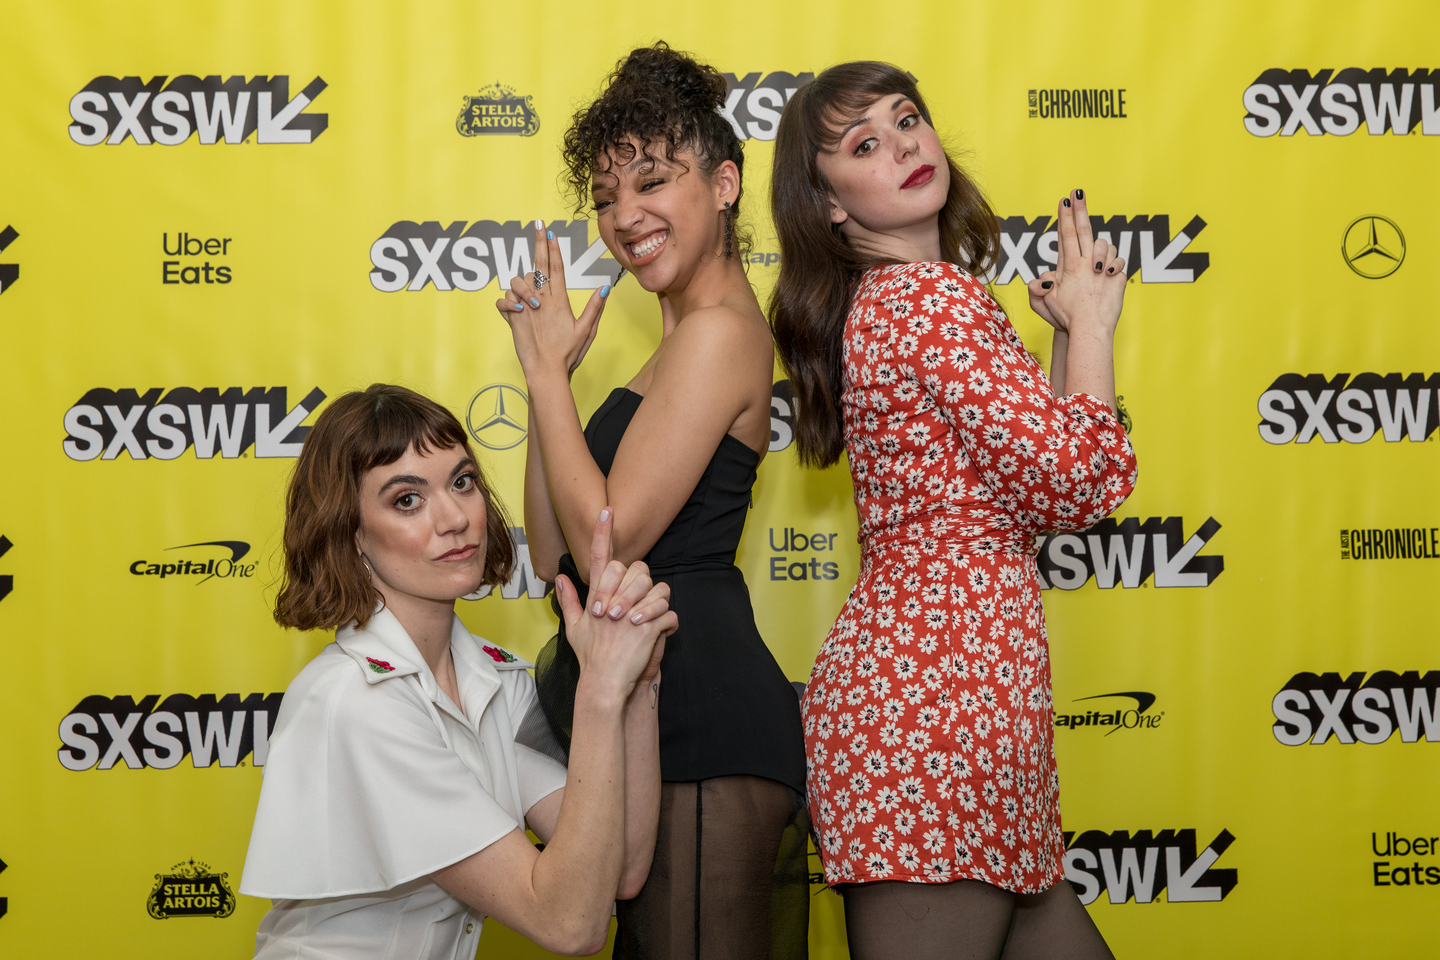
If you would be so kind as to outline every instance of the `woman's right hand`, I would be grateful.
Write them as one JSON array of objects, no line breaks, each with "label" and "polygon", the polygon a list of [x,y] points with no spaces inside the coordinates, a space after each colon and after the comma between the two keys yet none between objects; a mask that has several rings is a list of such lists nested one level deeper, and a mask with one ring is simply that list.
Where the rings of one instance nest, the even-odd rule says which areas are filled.
[{"label": "woman's right hand", "polygon": [[582,684],[588,681],[626,700],[644,677],[648,681],[657,675],[664,639],[678,627],[678,616],[668,608],[669,586],[651,582],[646,565],[638,561],[627,568],[618,561],[611,560],[611,532],[614,514],[607,506],[597,519],[591,554],[592,585],[590,610],[582,609],[573,584],[564,576],[557,578],[556,589],[569,640],[580,664]]}]

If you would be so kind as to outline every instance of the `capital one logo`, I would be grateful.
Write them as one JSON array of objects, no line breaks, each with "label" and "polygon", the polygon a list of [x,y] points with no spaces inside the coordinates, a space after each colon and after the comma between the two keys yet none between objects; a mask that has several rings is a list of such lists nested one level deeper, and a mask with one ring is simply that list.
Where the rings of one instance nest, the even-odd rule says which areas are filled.
[{"label": "capital one logo", "polygon": [[127,138],[140,145],[179,145],[197,133],[200,144],[241,144],[253,133],[260,144],[309,144],[328,127],[328,114],[307,114],[302,112],[328,85],[318,76],[292,99],[289,94],[289,76],[232,77],[222,82],[220,76],[181,75],[169,80],[161,75],[143,84],[139,77],[98,76],[71,98],[69,135],[75,143],[85,146],[122,144]]},{"label": "capital one logo", "polygon": [[296,457],[311,427],[301,425],[327,397],[317,386],[294,406],[288,408],[287,387],[230,389],[177,387],[167,391],[157,387],[140,394],[136,389],[93,388],[65,411],[63,450],[72,461],[114,460],[124,453],[134,460],[174,460],[193,447],[196,459],[237,458],[253,447],[256,458]]},{"label": "capital one logo", "polygon": [[[1111,244],[1125,261],[1127,274],[1143,283],[1193,283],[1210,267],[1209,253],[1189,250],[1190,245],[1207,224],[1198,216],[1193,217],[1172,238],[1169,215],[1112,216],[1107,218],[1092,214],[1090,218],[1093,235]],[[1058,265],[1058,229],[1054,217],[1048,215],[1030,219],[1022,216],[998,217],[1002,248],[993,272],[984,281],[1005,285],[1017,279],[1027,283]]]},{"label": "capital one logo", "polygon": [[1402,68],[1387,72],[1383,67],[1367,70],[1353,67],[1340,70],[1322,69],[1312,76],[1307,70],[1266,69],[1243,93],[1242,102],[1247,112],[1242,121],[1247,132],[1256,137],[1290,137],[1303,130],[1309,136],[1348,136],[1364,128],[1367,135],[1378,136],[1388,132],[1403,137],[1418,127],[1422,135],[1440,135],[1440,100],[1435,92],[1440,73],[1423,68],[1412,72]]},{"label": "capital one logo", "polygon": [[1279,376],[1260,396],[1257,409],[1262,419],[1258,426],[1261,438],[1270,444],[1309,443],[1318,438],[1324,443],[1366,443],[1378,434],[1388,443],[1425,441],[1440,425],[1440,373],[1408,375],[1367,373],[1334,375],[1286,373]]},{"label": "capital one logo", "polygon": [[[370,283],[380,292],[420,291],[431,285],[436,291],[478,291],[496,281],[500,290],[507,290],[514,277],[534,271],[534,222],[480,220],[467,225],[467,221],[455,221],[443,228],[438,221],[394,223],[370,247]],[[613,283],[622,268],[607,253],[603,240],[588,241],[588,221],[552,221],[546,228],[555,235],[565,268],[565,281],[568,289],[596,289]]]},{"label": "capital one logo", "polygon": [[722,117],[727,120],[740,140],[751,139],[773,141],[777,134],[781,113],[799,87],[814,79],[814,72],[792,74],[781,70],[762,75],[759,71],[742,75],[727,73],[722,74],[727,82],[726,100],[719,110]]}]

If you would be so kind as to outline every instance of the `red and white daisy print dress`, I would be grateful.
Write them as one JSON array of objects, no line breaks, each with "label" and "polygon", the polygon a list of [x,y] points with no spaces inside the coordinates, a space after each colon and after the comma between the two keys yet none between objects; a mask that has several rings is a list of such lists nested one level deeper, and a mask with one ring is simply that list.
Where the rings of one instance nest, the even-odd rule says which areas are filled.
[{"label": "red and white daisy print dress", "polygon": [[977,280],[953,264],[928,262],[875,268],[857,286],[844,331],[844,431],[860,524],[862,558],[859,579],[817,657],[802,707],[808,760],[807,795],[828,883],[980,880],[1017,893],[1045,891],[1063,877],[1063,849],[1053,746],[1052,696],[1044,615],[1034,555],[1035,535],[1044,530],[1082,530],[1114,511],[1134,487],[1138,466],[1129,440],[1106,403],[1083,393],[1058,399],[1000,307]]}]

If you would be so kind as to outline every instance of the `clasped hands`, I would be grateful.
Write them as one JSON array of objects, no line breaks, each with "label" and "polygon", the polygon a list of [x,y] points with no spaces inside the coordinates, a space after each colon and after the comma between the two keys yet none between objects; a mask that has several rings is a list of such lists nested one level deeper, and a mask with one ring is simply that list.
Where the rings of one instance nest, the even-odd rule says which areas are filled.
[{"label": "clasped hands", "polygon": [[1055,270],[1042,273],[1027,285],[1031,309],[1058,331],[1071,335],[1079,334],[1112,336],[1120,316],[1126,286],[1125,263],[1114,246],[1103,239],[1094,239],[1083,190],[1077,189],[1061,201],[1057,209],[1058,262]]},{"label": "clasped hands", "polygon": [[590,565],[592,581],[587,608],[582,608],[574,585],[563,574],[557,578],[556,589],[569,640],[580,664],[582,683],[592,684],[600,693],[617,695],[628,703],[643,697],[644,691],[658,684],[665,639],[678,627],[678,617],[668,606],[669,585],[651,582],[647,565],[640,560],[627,566],[612,558],[611,535],[614,519],[612,510],[607,506],[599,514],[592,543]]},{"label": "clasped hands", "polygon": [[[577,319],[568,300],[564,261],[558,241],[540,220],[535,220],[535,272],[515,276],[510,283],[510,294],[496,302],[496,308],[510,327],[517,355],[527,378],[546,372],[572,373],[580,364],[594,340],[605,303],[611,288],[609,284],[594,292]],[[536,273],[545,278],[538,286]]]}]

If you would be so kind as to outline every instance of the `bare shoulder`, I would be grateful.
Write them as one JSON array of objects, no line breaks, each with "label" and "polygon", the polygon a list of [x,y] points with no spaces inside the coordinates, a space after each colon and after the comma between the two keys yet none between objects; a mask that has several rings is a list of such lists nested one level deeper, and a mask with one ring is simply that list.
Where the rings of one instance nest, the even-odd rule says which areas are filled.
[{"label": "bare shoulder", "polygon": [[671,335],[661,358],[661,365],[689,367],[693,364],[713,369],[728,369],[732,375],[750,362],[760,361],[768,378],[774,348],[770,330],[762,314],[736,309],[722,304],[703,308],[688,314]]}]

